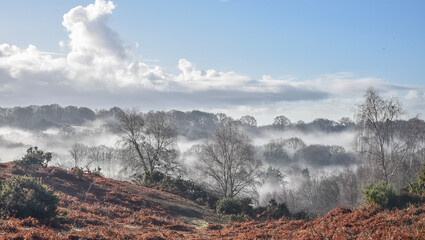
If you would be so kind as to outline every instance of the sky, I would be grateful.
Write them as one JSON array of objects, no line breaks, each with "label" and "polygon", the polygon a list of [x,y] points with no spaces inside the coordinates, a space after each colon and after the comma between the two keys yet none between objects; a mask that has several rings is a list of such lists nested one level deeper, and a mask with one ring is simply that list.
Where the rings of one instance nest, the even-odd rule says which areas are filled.
[{"label": "sky", "polygon": [[396,97],[401,100],[410,117],[425,113],[425,16],[425,1],[364,1],[346,1],[226,0],[207,0],[79,1],[58,1],[0,0],[0,107],[51,104],[72,105],[100,108],[137,106],[143,110],[188,110],[197,109],[214,112],[223,112],[235,118],[245,115],[253,115],[260,124],[269,124],[276,115],[285,115],[294,122],[299,120],[310,121],[316,118],[326,118],[337,120],[345,116],[352,117],[367,88],[375,87],[383,97]]}]

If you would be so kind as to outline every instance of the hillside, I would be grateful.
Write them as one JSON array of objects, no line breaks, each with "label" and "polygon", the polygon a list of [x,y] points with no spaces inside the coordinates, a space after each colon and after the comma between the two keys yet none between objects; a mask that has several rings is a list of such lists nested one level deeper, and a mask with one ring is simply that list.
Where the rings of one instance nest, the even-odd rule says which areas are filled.
[{"label": "hillside", "polygon": [[[223,220],[211,210],[198,205],[181,197],[165,192],[136,185],[132,183],[104,178],[93,174],[86,174],[80,179],[63,169],[55,167],[48,167],[37,174],[43,178],[45,184],[60,195],[60,209],[68,211],[68,217],[60,223],[47,226],[31,218],[0,220],[0,239],[7,239],[390,239],[425,239],[425,205],[411,206],[405,209],[392,211],[379,211],[372,209],[366,209],[352,210],[344,208],[335,209],[324,216],[311,221],[281,219],[276,221],[236,223],[225,224]],[[2,180],[10,176],[11,163],[0,164]]]},{"label": "hillside", "polygon": [[[36,224],[30,219],[21,221],[16,219],[12,219],[8,221],[1,221],[0,228],[0,237],[16,239],[34,234],[38,234],[45,237],[50,236],[54,239],[131,239],[152,234],[160,233],[177,238],[184,232],[193,231],[197,228],[204,226],[209,222],[216,223],[224,223],[212,210],[198,205],[181,197],[162,191],[144,187],[128,182],[109,179],[93,174],[84,174],[83,178],[78,178],[66,170],[54,166],[38,171],[37,176],[43,178],[43,182],[58,194],[60,198],[60,207],[68,212],[69,219],[58,226],[41,227],[42,225]],[[12,163],[2,163],[0,167],[0,177],[4,179],[10,176]]]}]

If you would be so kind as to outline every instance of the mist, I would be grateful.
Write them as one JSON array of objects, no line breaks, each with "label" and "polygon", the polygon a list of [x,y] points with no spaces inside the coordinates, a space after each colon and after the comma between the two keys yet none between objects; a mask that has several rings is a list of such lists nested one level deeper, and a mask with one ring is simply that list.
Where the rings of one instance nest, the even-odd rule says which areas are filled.
[{"label": "mist", "polygon": [[[66,119],[56,120],[56,123],[50,125],[58,125],[58,127],[51,127],[32,130],[27,128],[10,126],[3,124],[0,128],[0,161],[5,162],[12,161],[21,158],[29,147],[36,146],[46,151],[52,152],[54,156],[50,165],[54,165],[68,168],[72,167],[72,160],[69,153],[72,145],[76,143],[82,144],[89,147],[104,146],[111,148],[118,148],[117,144],[119,137],[114,128],[116,119],[110,114],[104,114],[109,110],[98,110],[96,118],[74,121],[82,124],[64,124],[61,122],[70,122]],[[349,151],[352,149],[352,143],[355,132],[351,129],[338,132],[326,132],[317,130],[307,131],[302,131],[290,128],[277,131],[265,128],[260,131],[247,131],[248,136],[251,138],[254,145],[261,149],[262,146],[275,139],[287,139],[293,137],[301,138],[308,145],[314,144],[331,145],[338,145],[343,147]],[[191,170],[196,162],[196,158],[190,154],[187,153],[193,145],[202,144],[215,128],[215,115],[194,111],[184,113],[194,115],[195,120],[181,120],[179,124],[184,131],[180,132],[177,143],[180,154],[180,162],[184,163],[186,169]],[[311,167],[302,163],[298,163],[298,169]],[[18,121],[10,122],[18,126],[23,124]],[[202,119],[198,125],[196,118],[199,115]],[[30,116],[25,122],[35,121]],[[183,112],[172,111],[173,114],[181,114]],[[206,117],[213,119],[206,122]],[[282,168],[279,166],[272,166],[278,168]]]},{"label": "mist", "polygon": [[288,139],[292,137],[296,137],[301,139],[308,145],[316,144],[327,145],[336,145],[344,147],[347,150],[354,150],[353,142],[355,136],[355,132],[352,128],[347,131],[333,133],[335,132],[327,133],[322,131],[312,130],[314,131],[305,132],[294,130],[288,130],[276,132],[277,131],[266,131],[260,135],[249,135],[253,140],[255,145],[259,146],[263,145],[267,143],[272,139],[277,139],[281,138],[284,139]]}]

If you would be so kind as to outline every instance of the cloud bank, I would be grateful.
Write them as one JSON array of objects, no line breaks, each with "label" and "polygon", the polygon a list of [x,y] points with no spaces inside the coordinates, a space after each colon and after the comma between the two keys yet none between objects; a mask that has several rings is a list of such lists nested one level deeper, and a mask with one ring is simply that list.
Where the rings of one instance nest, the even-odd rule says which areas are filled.
[{"label": "cloud bank", "polygon": [[[334,99],[350,98],[358,99],[367,88],[372,86],[387,92],[410,91],[406,97],[411,100],[415,96],[412,92],[416,87],[392,84],[378,78],[356,78],[352,73],[340,73],[324,75],[311,80],[297,81],[295,77],[287,77],[279,80],[265,74],[260,80],[234,72],[222,72],[214,69],[202,70],[198,69],[195,64],[184,58],[179,60],[177,66],[180,72],[176,74],[168,73],[158,65],[151,65],[137,59],[129,46],[121,38],[119,34],[108,26],[108,21],[116,7],[112,1],[96,0],[94,4],[76,7],[64,14],[62,24],[68,33],[69,39],[60,42],[61,47],[67,51],[65,55],[43,52],[33,45],[23,48],[5,43],[0,45],[0,101],[7,106],[19,105],[58,103],[99,107],[143,105],[147,108],[165,109],[176,108],[182,109],[201,108],[208,110],[214,109],[229,113],[239,114],[244,109],[266,109],[263,113],[271,114],[279,111],[308,119],[308,115],[297,113],[285,106],[293,106],[295,109],[307,104],[311,109],[319,106],[327,101],[339,102]],[[340,103],[340,109],[347,109],[344,103]],[[346,115],[346,112],[337,114]]]}]

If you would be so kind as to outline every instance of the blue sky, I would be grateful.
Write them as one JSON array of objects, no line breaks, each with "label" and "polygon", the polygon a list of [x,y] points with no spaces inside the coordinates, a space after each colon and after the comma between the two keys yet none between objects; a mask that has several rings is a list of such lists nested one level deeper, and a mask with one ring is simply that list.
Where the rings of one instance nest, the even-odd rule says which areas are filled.
[{"label": "blue sky", "polygon": [[[155,79],[172,79],[167,87],[143,83],[139,90],[146,98],[136,98],[137,92],[125,99],[109,90],[96,91],[96,98],[78,89],[83,83],[74,84],[67,75],[62,82],[72,82],[73,90],[88,98],[81,103],[77,99],[57,100],[62,104],[88,104],[97,107],[107,107],[111,105],[134,105],[154,99],[157,104],[146,104],[145,108],[200,108],[211,111],[222,111],[241,115],[252,112],[267,116],[286,114],[295,119],[313,119],[317,116],[335,118],[351,114],[345,104],[361,98],[362,89],[373,86],[377,88],[386,96],[396,96],[407,101],[406,107],[413,113],[422,112],[424,105],[418,102],[424,100],[425,64],[425,1],[320,1],[190,0],[180,0],[121,1],[115,0],[112,12],[105,13],[106,19],[96,29],[110,28],[107,34],[100,30],[101,35],[82,39],[88,44],[96,44],[93,39],[114,35],[107,46],[121,44],[128,54],[126,60],[145,63],[151,67],[159,66],[162,71],[174,77],[166,76],[155,71]],[[62,24],[64,14],[77,6],[86,7],[95,1],[14,1],[2,0],[0,10],[0,44],[16,45],[22,52],[31,43],[40,52],[52,52],[67,55],[73,51],[92,48],[84,45],[73,45],[70,34]],[[188,60],[190,69],[206,71],[211,68],[221,73],[219,80],[200,74],[180,76],[184,65],[178,65],[181,59]],[[12,76],[7,60],[0,67],[14,79],[30,78],[27,68],[21,76]],[[219,100],[212,98],[198,105],[189,103],[197,100],[207,93],[219,95]],[[340,112],[323,111],[327,104],[341,103]],[[278,83],[280,92],[272,89],[277,83],[261,82],[265,74]],[[49,69],[41,74],[58,75],[67,66],[53,72]],[[269,97],[274,94],[291,95],[295,89],[296,97]],[[191,87],[198,77],[203,79],[202,86]],[[237,84],[225,85],[236,78],[247,78]],[[14,95],[10,89],[2,91],[13,96],[21,94],[16,86]],[[87,82],[96,82],[98,76],[85,76]],[[44,103],[56,100],[53,96],[36,102]],[[332,92],[320,84],[337,86]],[[248,83],[255,85],[245,90],[239,90]],[[253,104],[246,93],[250,93],[257,102]],[[350,93],[350,86],[358,86],[363,86]],[[317,111],[308,108],[317,103]],[[170,98],[161,104],[160,98]],[[100,49],[94,48],[93,52],[104,52]],[[191,91],[176,90],[189,87]],[[181,105],[170,104],[181,100]],[[16,104],[26,104],[25,99]],[[54,59],[63,55],[51,55]],[[133,79],[141,79],[140,74]],[[6,105],[14,104],[10,100]]]}]

